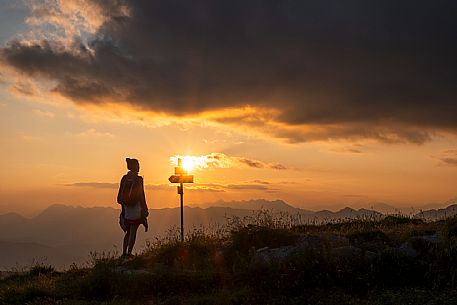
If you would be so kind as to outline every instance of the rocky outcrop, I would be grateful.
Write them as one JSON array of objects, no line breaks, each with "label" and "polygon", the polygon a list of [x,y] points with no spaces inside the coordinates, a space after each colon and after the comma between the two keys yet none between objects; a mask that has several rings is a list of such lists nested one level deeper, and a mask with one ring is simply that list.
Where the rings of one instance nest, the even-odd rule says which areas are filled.
[{"label": "rocky outcrop", "polygon": [[437,246],[440,240],[438,234],[432,235],[415,236],[411,238],[403,243],[397,248],[400,253],[406,256],[413,258],[423,255],[427,253]]},{"label": "rocky outcrop", "polygon": [[[299,238],[295,244],[276,248],[264,247],[256,250],[253,255],[251,262],[251,266],[256,266],[274,263],[280,263],[285,262],[292,257],[296,255],[302,255],[308,251],[320,253],[327,250],[334,258],[343,259],[357,259],[374,260],[379,254],[374,251],[369,251],[353,245],[347,237],[336,234],[328,234],[324,235],[320,235],[306,235]],[[440,240],[438,234],[430,235],[416,236],[412,237],[397,247],[391,248],[397,251],[402,255],[413,258],[423,255],[434,249],[439,244]]]},{"label": "rocky outcrop", "polygon": [[332,249],[331,253],[338,258],[345,259],[364,259],[371,260],[375,258],[377,254],[375,252],[369,251],[364,251],[364,250],[354,246],[344,246],[342,247],[337,247]]},{"label": "rocky outcrop", "polygon": [[256,250],[252,258],[251,265],[259,265],[273,263],[280,263],[288,260],[294,255],[301,255],[308,251],[320,253],[326,250],[334,248],[334,249],[350,247],[349,241],[345,236],[334,234],[322,234],[318,235],[306,235],[299,238],[294,245],[291,245],[275,248],[264,247]]}]

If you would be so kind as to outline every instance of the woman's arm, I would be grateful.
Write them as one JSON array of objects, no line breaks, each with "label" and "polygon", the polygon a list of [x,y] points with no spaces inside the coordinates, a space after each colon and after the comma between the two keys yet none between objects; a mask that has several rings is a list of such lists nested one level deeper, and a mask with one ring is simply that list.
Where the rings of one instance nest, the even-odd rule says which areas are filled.
[{"label": "woman's arm", "polygon": [[120,183],[119,189],[117,197],[117,200],[118,204],[124,204],[122,203],[122,199],[121,197],[122,191],[124,187],[124,185],[125,175],[124,175],[121,180]]},{"label": "woman's arm", "polygon": [[141,185],[141,192],[140,196],[141,206],[144,214],[147,216],[149,215],[148,208],[145,197],[144,186],[143,178],[141,177],[139,177]]}]

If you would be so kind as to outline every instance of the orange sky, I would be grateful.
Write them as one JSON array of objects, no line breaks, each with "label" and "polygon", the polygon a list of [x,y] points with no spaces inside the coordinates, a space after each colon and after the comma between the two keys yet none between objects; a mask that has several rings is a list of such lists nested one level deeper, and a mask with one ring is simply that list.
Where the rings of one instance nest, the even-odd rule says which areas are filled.
[{"label": "orange sky", "polygon": [[[279,84],[271,95],[262,92],[271,88],[271,84],[260,89],[246,88],[248,101],[237,100],[245,92],[219,91],[212,92],[221,100],[217,106],[202,106],[212,94],[191,96],[185,104],[179,104],[180,96],[172,96],[177,102],[150,100],[136,100],[125,93],[131,88],[123,87],[115,95],[80,97],[85,92],[61,91],[63,82],[58,71],[30,71],[20,65],[14,53],[33,46],[49,51],[43,41],[50,41],[65,48],[73,48],[74,38],[88,41],[110,17],[94,13],[100,10],[80,9],[80,1],[56,1],[57,8],[38,18],[38,7],[24,8],[9,1],[0,17],[4,25],[0,31],[0,42],[9,60],[0,61],[0,154],[3,166],[0,176],[0,213],[15,211],[31,215],[54,203],[88,206],[116,206],[117,183],[126,170],[125,157],[139,158],[147,189],[147,197],[150,208],[173,207],[179,205],[176,190],[167,180],[174,170],[169,158],[176,155],[204,156],[218,153],[229,163],[194,170],[196,184],[187,188],[185,195],[186,203],[195,204],[219,200],[266,199],[282,199],[295,206],[310,209],[353,207],[369,207],[378,201],[400,207],[443,206],[446,201],[457,196],[457,137],[454,128],[429,114],[420,112],[412,119],[407,107],[394,110],[383,108],[384,104],[372,111],[342,107],[348,96],[347,91],[358,90],[357,86],[345,88],[336,87],[329,93],[306,93],[305,102],[295,100],[300,88],[291,87],[291,93],[282,87],[294,82]],[[118,14],[133,18],[135,7],[121,7]],[[374,95],[365,103],[377,105],[380,96]],[[49,24],[65,30],[62,38],[60,32],[50,30]],[[71,17],[74,11],[84,17],[79,21]],[[20,41],[20,47],[7,44],[13,40]],[[441,109],[455,110],[455,106],[447,105]],[[443,110],[442,117],[447,120],[450,114]],[[222,79],[233,87],[233,79]],[[326,105],[326,99],[339,103]],[[440,99],[426,102],[433,106]],[[322,112],[328,117],[319,119]],[[228,94],[220,98],[220,92]],[[345,118],[338,117],[340,111]]]},{"label": "orange sky", "polygon": [[[455,186],[457,168],[447,165],[440,160],[455,146],[455,137],[439,137],[424,145],[404,144],[386,144],[373,142],[325,141],[291,144],[266,136],[221,126],[207,126],[204,121],[195,123],[150,127],[146,122],[112,117],[112,110],[79,108],[69,103],[53,104],[11,93],[9,86],[3,86],[1,96],[1,147],[0,156],[4,162],[1,178],[0,211],[37,211],[50,204],[57,203],[87,206],[115,206],[116,186],[105,186],[98,183],[116,183],[125,172],[125,156],[136,157],[141,161],[141,172],[150,188],[146,191],[149,204],[152,208],[170,207],[178,205],[176,190],[166,181],[174,169],[169,157],[176,155],[206,155],[212,153],[223,153],[227,158],[238,157],[262,162],[263,169],[235,163],[228,168],[210,168],[193,171],[196,183],[205,185],[202,189],[186,191],[186,203],[260,198],[285,200],[294,205],[306,208],[336,208],[346,206],[368,206],[374,202],[385,202],[399,206],[419,206],[431,203],[443,203],[456,195]],[[272,164],[281,164],[285,169],[270,168]],[[219,185],[207,188],[206,183]],[[76,183],[86,183],[80,187]]]}]

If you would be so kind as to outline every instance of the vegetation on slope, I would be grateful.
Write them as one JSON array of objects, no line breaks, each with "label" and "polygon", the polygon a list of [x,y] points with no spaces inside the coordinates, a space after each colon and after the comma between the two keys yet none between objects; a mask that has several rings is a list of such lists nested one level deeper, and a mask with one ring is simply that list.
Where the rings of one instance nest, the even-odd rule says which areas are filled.
[{"label": "vegetation on slope", "polygon": [[348,220],[325,224],[301,225],[261,212],[256,218],[245,221],[234,219],[229,226],[216,232],[196,230],[189,235],[184,243],[180,243],[176,234],[170,234],[167,239],[155,241],[141,254],[125,262],[110,254],[94,254],[89,267],[73,266],[65,272],[56,272],[51,266],[36,265],[27,272],[9,277],[0,281],[0,304],[285,304],[456,304],[457,298],[457,218],[433,222],[391,216],[381,219]]}]

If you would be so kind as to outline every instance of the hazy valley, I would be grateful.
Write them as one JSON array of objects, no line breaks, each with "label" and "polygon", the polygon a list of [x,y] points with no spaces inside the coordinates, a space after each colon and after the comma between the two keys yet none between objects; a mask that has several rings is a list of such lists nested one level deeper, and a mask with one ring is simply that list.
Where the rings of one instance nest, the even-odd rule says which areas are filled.
[{"label": "hazy valley", "polygon": [[[26,218],[16,213],[0,214],[0,270],[6,270],[15,267],[19,269],[37,262],[45,262],[60,268],[67,268],[71,263],[83,264],[88,260],[90,251],[119,251],[120,244],[123,233],[118,225],[119,213],[118,209],[96,207],[92,208],[74,207],[62,205],[52,205],[37,216],[32,218]],[[259,200],[228,202],[221,201],[201,207],[185,207],[185,228],[187,232],[201,228],[207,230],[216,230],[225,226],[227,222],[236,219],[247,219],[256,217],[260,210],[266,211],[275,217],[288,218],[290,222],[299,223],[316,223],[353,218],[378,218],[384,215],[374,210],[345,208],[335,212],[327,210],[312,211],[296,208],[280,200],[271,201]],[[149,219],[150,229],[146,234],[141,226],[136,248],[140,252],[145,246],[147,241],[151,242],[168,234],[176,234],[179,224],[179,208],[169,208],[165,209],[151,209]],[[435,220],[457,214],[457,206],[451,205],[444,209],[435,209],[422,211],[411,217]]]}]

